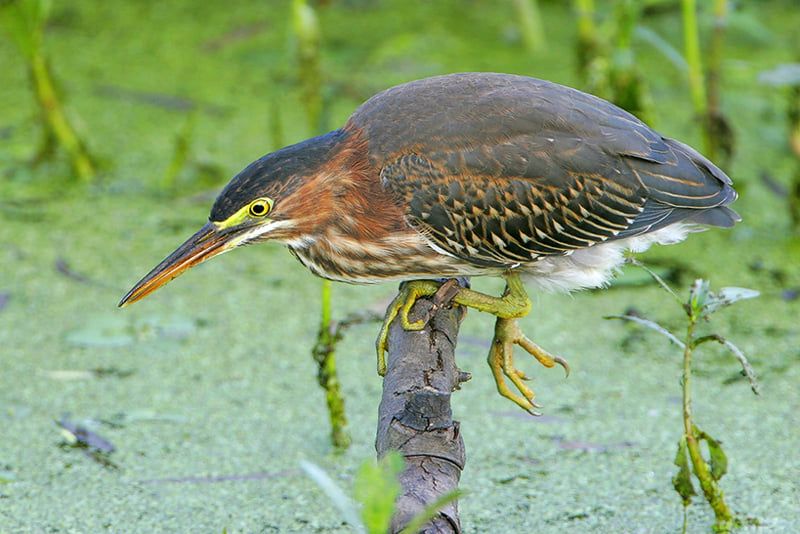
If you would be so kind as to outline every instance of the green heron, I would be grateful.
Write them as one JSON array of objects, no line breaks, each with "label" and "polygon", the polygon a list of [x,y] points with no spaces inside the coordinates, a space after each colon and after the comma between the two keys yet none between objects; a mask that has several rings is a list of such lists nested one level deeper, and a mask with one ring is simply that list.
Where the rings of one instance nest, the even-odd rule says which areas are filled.
[{"label": "green heron", "polygon": [[425,327],[407,316],[416,299],[436,293],[441,279],[487,275],[505,278],[506,292],[499,298],[461,287],[454,298],[454,303],[496,315],[496,328],[488,359],[499,393],[533,414],[538,406],[524,374],[513,366],[513,345],[517,344],[548,368],[566,361],[543,350],[523,334],[515,321],[529,313],[531,306],[522,279],[541,288],[567,290],[603,286],[622,262],[626,250],[640,252],[653,243],[676,243],[701,226],[731,227],[740,218],[727,206],[737,198],[730,179],[716,166],[689,146],[658,134],[629,113],[597,97],[557,84],[528,77],[488,73],[463,73],[418,80],[380,92],[357,109],[342,128],[271,153],[250,164],[229,182],[215,201],[206,224],[133,287],[119,305],[136,302],[195,265],[241,245],[268,240],[283,242],[302,264],[321,277],[349,283],[406,282],[387,313],[377,344],[378,372],[384,374],[389,325],[398,315],[404,328],[413,330]]}]

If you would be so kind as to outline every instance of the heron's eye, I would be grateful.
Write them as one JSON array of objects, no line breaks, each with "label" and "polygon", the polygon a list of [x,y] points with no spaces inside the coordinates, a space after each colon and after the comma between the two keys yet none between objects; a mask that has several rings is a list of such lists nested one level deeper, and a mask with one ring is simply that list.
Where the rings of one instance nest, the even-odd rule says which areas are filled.
[{"label": "heron's eye", "polygon": [[248,212],[250,216],[259,218],[267,215],[271,209],[272,205],[272,201],[268,199],[262,198],[254,201],[249,205]]}]

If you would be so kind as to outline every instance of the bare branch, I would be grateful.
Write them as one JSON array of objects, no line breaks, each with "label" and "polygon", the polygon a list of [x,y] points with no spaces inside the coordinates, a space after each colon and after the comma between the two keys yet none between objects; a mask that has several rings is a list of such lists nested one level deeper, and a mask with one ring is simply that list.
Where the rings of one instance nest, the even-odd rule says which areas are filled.
[{"label": "bare branch", "polygon": [[[397,320],[391,325],[387,367],[379,413],[376,447],[379,458],[392,449],[400,451],[406,459],[406,467],[399,479],[403,488],[390,531],[397,534],[416,516],[450,492],[456,490],[465,461],[465,450],[458,423],[452,419],[450,396],[469,375],[460,371],[456,366],[454,355],[455,342],[462,314],[460,309],[445,306],[447,295],[436,295],[429,299],[420,299],[411,311],[412,319],[431,317],[423,331],[405,331]],[[446,503],[434,518],[422,527],[421,533],[461,533],[457,502]]]}]

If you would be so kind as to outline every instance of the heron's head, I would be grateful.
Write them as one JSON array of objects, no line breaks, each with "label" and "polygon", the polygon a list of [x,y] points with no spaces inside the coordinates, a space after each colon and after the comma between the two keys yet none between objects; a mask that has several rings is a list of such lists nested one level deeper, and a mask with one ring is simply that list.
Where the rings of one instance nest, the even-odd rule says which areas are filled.
[{"label": "heron's head", "polygon": [[258,241],[275,240],[287,243],[299,242],[309,239],[315,227],[329,216],[330,201],[323,186],[328,163],[343,135],[339,130],[283,149],[265,156],[252,163],[231,180],[214,202],[208,222],[140,280],[120,301],[119,307],[138,301],[194,266],[239,246]]}]

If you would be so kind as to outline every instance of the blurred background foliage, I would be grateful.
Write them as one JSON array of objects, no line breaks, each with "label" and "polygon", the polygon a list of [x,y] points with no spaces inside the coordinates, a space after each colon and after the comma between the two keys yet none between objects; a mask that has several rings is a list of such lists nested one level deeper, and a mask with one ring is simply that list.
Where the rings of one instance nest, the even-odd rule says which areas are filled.
[{"label": "blurred background foliage", "polygon": [[[11,438],[0,446],[0,497],[12,504],[0,517],[19,530],[28,522],[87,531],[105,524],[179,528],[189,525],[254,531],[273,523],[279,531],[343,528],[302,475],[283,464],[308,455],[348,479],[370,450],[379,381],[374,375],[373,325],[355,326],[339,353],[359,354],[341,365],[355,449],[337,461],[326,457],[328,432],[310,353],[319,319],[319,284],[276,247],[224,258],[122,315],[112,308],[127,287],[203,221],[218,189],[244,165],[266,153],[338,125],[367,97],[392,85],[427,76],[460,71],[496,71],[536,76],[590,91],[631,110],[656,129],[711,154],[731,174],[742,197],[735,205],[746,221],[731,232],[710,232],[648,255],[688,286],[690,275],[703,275],[715,283],[758,287],[765,297],[730,314],[727,325],[763,372],[766,399],[750,415],[734,412],[736,394],[708,393],[705,404],[722,421],[749,420],[745,434],[711,431],[733,441],[726,449],[742,469],[734,495],[746,503],[745,510],[792,532],[787,502],[797,502],[777,453],[759,456],[748,448],[754,432],[781,450],[794,404],[782,401],[797,363],[800,241],[800,8],[795,0],[682,1],[676,0],[346,0],[193,2],[177,0],[132,2],[0,0],[0,401]],[[460,396],[470,461],[463,483],[475,497],[462,502],[468,529],[489,528],[509,501],[519,503],[503,519],[512,531],[530,525],[559,532],[578,519],[607,530],[636,520],[671,526],[679,523],[669,481],[675,436],[638,418],[639,442],[668,458],[650,505],[632,508],[621,477],[647,477],[654,467],[637,454],[605,467],[596,492],[573,501],[572,490],[590,475],[576,457],[563,458],[571,443],[594,445],[562,435],[604,435],[594,422],[611,416],[588,400],[614,387],[602,381],[620,377],[613,363],[593,356],[599,335],[606,350],[644,354],[625,363],[644,395],[660,390],[651,381],[678,367],[669,350],[620,330],[567,335],[555,314],[534,320],[537,333],[566,345],[591,381],[554,385],[552,411],[562,426],[548,438],[531,439],[541,427],[520,428],[514,416],[496,417],[484,407],[500,403],[480,372]],[[634,303],[659,319],[658,290],[632,290],[642,281],[624,275],[614,292],[540,298],[588,325],[610,311],[621,312]],[[55,446],[53,421],[72,411],[83,425],[112,435],[122,475],[97,474],[100,468]],[[368,305],[379,311],[395,288],[335,288],[334,314],[341,318]],[[489,327],[469,318],[459,350],[467,368],[482,367]],[[492,452],[514,447],[533,467],[537,491],[519,500],[518,462],[505,463]],[[271,480],[270,486],[217,490],[219,480]],[[549,445],[562,454],[550,457],[551,477],[533,459],[550,453]],[[546,513],[549,494],[555,508],[570,495],[570,511]],[[94,503],[108,497],[113,515],[99,513]],[[621,417],[627,407],[611,402],[612,417]],[[78,500],[65,498],[67,488],[81,493]],[[272,502],[275,517],[261,509]],[[641,414],[624,415],[628,424]]]},{"label": "blurred background foliage", "polygon": [[[504,2],[376,2],[346,0],[314,3],[322,30],[319,73],[296,68],[310,45],[292,37],[297,24],[290,2],[245,3],[226,10],[215,4],[199,6],[177,2],[108,5],[93,2],[57,3],[35,35],[45,34],[42,45],[3,39],[2,136],[3,196],[66,181],[74,174],[59,157],[36,166],[24,165],[39,146],[42,128],[25,60],[43,46],[59,88],[66,95],[69,119],[104,164],[94,186],[125,193],[157,191],[180,179],[180,193],[200,192],[224,183],[246,160],[340,123],[362,101],[383,88],[412,79],[453,71],[488,70],[534,75],[589,90],[634,111],[652,125],[668,132],[687,132],[691,143],[702,145],[701,130],[693,126],[694,115],[704,111],[705,88],[696,84],[695,60],[684,49],[680,2],[667,0],[554,2],[525,0]],[[797,60],[798,38],[788,31],[785,11],[795,11],[792,0],[765,2],[700,2],[697,20],[703,65],[718,70],[724,60],[722,107],[737,110],[738,132],[756,123],[769,136],[757,136],[779,154],[787,149],[783,91],[758,83],[759,73]],[[39,0],[3,1],[6,36],[18,35],[10,21],[16,5],[39,4]],[[305,116],[307,105],[315,107],[316,129]],[[718,53],[717,33],[721,27],[727,49]],[[309,104],[309,88],[317,85],[321,95]],[[734,6],[721,16],[716,5]]]}]

